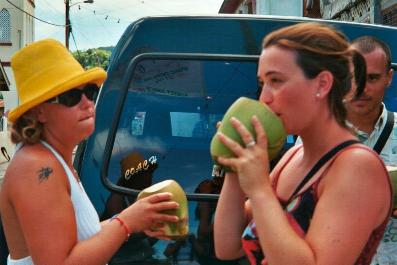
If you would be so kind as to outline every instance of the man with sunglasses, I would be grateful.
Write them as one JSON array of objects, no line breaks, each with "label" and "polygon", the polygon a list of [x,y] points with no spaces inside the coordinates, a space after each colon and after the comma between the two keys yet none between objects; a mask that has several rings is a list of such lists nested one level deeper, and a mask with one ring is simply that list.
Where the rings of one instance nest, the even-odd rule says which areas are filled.
[{"label": "man with sunglasses", "polygon": [[142,199],[126,208],[122,212],[108,220],[100,223],[98,215],[84,190],[77,174],[72,165],[72,153],[75,146],[93,132],[95,123],[94,101],[106,76],[105,70],[98,68],[84,70],[63,45],[54,40],[46,39],[27,46],[14,55],[11,62],[20,101],[19,106],[11,111],[8,117],[12,125],[12,139],[17,145],[17,150],[6,171],[0,195],[0,210],[9,252],[7,264],[12,265],[53,264],[106,264],[131,233],[144,231],[148,236],[164,238],[164,230],[151,231],[151,228],[164,222],[177,222],[179,217],[162,213],[161,211],[178,208],[178,203],[171,201],[171,193],[162,193]]}]

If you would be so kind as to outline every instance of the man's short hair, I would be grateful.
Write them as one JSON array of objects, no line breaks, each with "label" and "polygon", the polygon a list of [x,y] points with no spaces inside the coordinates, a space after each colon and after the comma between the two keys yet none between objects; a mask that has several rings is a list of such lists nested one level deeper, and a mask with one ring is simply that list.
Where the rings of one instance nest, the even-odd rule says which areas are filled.
[{"label": "man's short hair", "polygon": [[386,59],[386,71],[389,71],[391,68],[391,51],[388,45],[383,41],[375,37],[371,36],[362,36],[352,41],[352,44],[360,53],[365,54],[373,52],[375,49],[380,48],[384,52]]}]

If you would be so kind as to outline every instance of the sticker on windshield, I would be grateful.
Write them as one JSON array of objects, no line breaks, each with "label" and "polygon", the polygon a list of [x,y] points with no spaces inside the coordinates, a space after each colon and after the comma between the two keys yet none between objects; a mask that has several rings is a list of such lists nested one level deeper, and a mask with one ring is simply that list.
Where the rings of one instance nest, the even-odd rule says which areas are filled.
[{"label": "sticker on windshield", "polygon": [[146,112],[135,112],[135,114],[131,122],[131,134],[137,136],[139,136],[143,134],[144,125],[145,121]]}]

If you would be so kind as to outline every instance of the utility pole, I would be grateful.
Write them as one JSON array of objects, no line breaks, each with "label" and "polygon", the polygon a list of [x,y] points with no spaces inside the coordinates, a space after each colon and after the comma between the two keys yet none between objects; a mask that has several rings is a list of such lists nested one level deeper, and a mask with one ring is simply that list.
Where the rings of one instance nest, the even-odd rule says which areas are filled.
[{"label": "utility pole", "polygon": [[70,9],[69,0],[65,0],[65,45],[68,50],[69,48],[69,42],[70,30],[71,24],[70,26],[69,11]]},{"label": "utility pole", "polygon": [[65,6],[65,45],[68,50],[69,48],[69,42],[70,34],[72,30],[72,27],[70,21],[70,14],[69,16],[70,7],[82,3],[90,3],[90,4],[94,3],[94,0],[88,0],[80,1],[72,4],[71,5],[69,0],[64,0]]}]

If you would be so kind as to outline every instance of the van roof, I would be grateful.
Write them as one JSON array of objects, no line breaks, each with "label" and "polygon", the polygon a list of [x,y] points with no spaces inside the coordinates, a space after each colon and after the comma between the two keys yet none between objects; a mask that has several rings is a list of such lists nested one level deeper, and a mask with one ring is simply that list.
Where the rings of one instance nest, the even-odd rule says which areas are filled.
[{"label": "van roof", "polygon": [[281,27],[296,23],[313,21],[331,24],[340,29],[351,39],[364,35],[373,35],[383,40],[390,45],[391,50],[397,52],[397,28],[388,26],[350,22],[325,20],[302,17],[294,17],[262,15],[241,15],[219,14],[221,15],[191,16],[154,16],[141,18],[130,24],[123,34],[113,52],[108,70],[111,74],[114,67],[123,65],[139,54],[152,52],[161,53],[183,53],[218,54],[259,55],[263,37],[269,32]]}]

